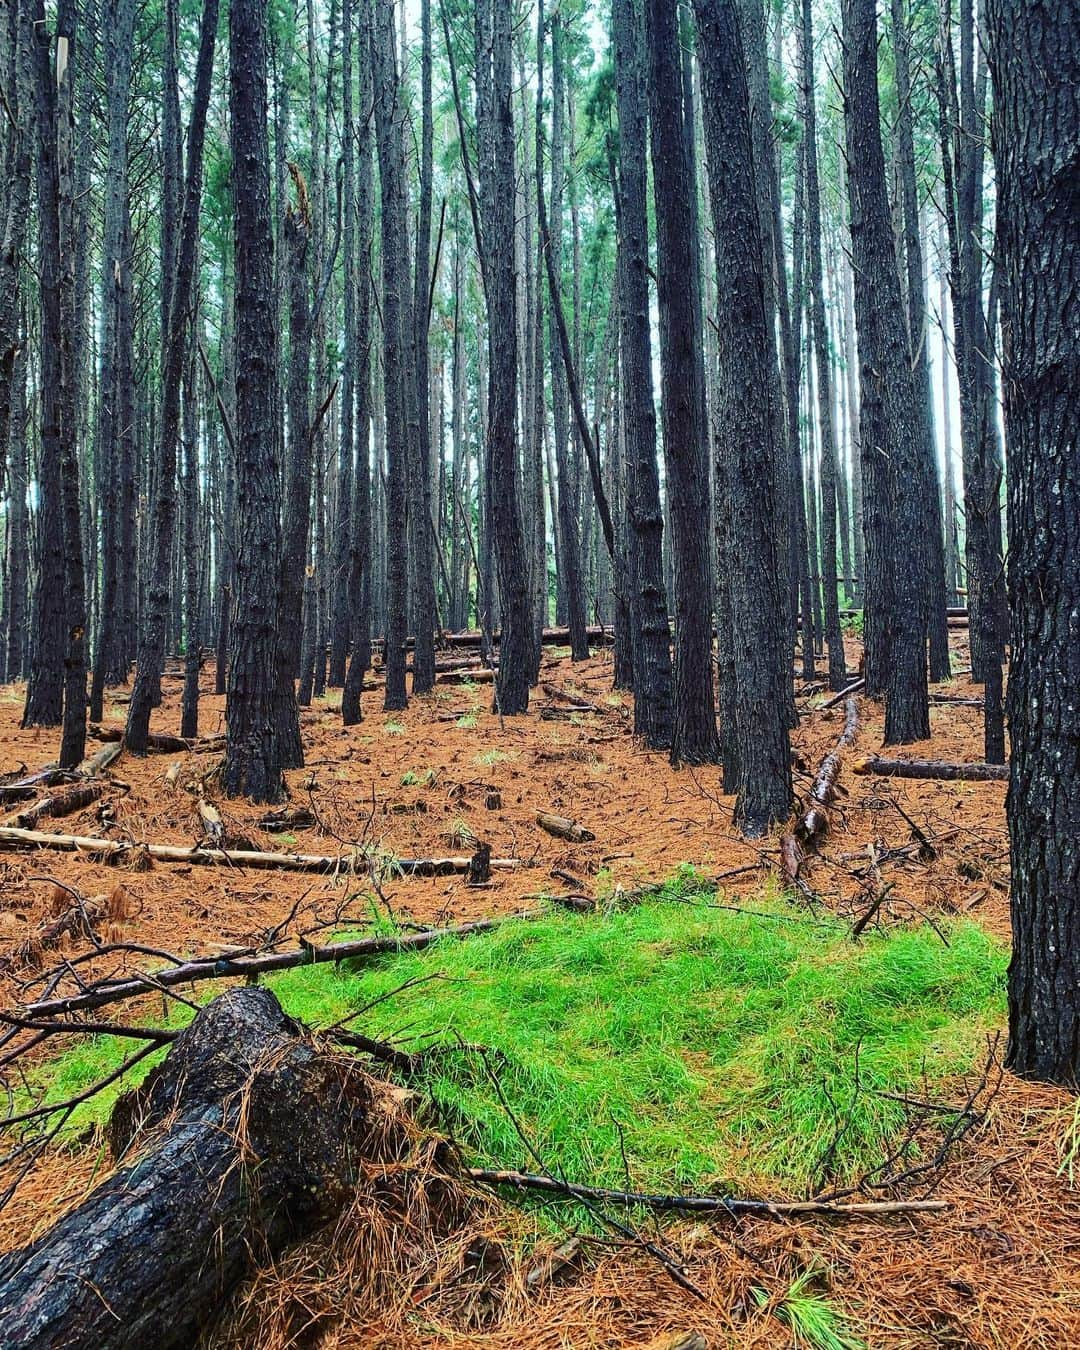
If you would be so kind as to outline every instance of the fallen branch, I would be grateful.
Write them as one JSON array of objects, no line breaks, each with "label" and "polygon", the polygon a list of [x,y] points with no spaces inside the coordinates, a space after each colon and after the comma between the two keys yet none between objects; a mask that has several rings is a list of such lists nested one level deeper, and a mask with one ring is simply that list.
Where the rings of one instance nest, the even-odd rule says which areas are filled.
[{"label": "fallen branch", "polygon": [[471,1180],[492,1186],[501,1186],[560,1195],[593,1203],[647,1208],[656,1212],[712,1213],[782,1219],[812,1215],[841,1218],[941,1212],[949,1208],[948,1202],[940,1200],[887,1201],[841,1204],[813,1200],[784,1202],[709,1195],[683,1195],[625,1191],[576,1184],[545,1175],[479,1168],[467,1168],[464,1173]]},{"label": "fallen branch", "polygon": [[854,762],[853,769],[856,774],[917,779],[931,779],[955,781],[1008,781],[1009,766],[982,762],[962,763],[938,761],[888,759],[876,756],[866,756]]},{"label": "fallen branch", "polygon": [[793,830],[784,834],[780,842],[781,871],[785,881],[791,887],[803,890],[805,886],[799,875],[802,862],[816,847],[819,840],[828,832],[829,824],[828,806],[838,794],[837,782],[841,765],[841,752],[854,742],[858,729],[858,705],[850,691],[846,691],[845,724],[834,748],[823,760],[812,785],[806,809]]},{"label": "fallen branch", "polygon": [[[367,871],[372,860],[370,854],[359,849],[337,855],[294,854],[199,846],[189,847],[150,843],[135,843],[102,838],[48,833],[14,827],[0,827],[0,848],[43,848],[61,851],[87,853],[100,860],[119,861],[134,854],[140,854],[167,863],[271,869],[299,872],[330,873]],[[418,859],[389,859],[388,867],[407,875],[434,876],[470,872],[474,865],[472,856]],[[519,859],[490,859],[490,868],[506,870],[520,866]]]},{"label": "fallen branch", "polygon": [[310,965],[373,957],[390,953],[421,950],[444,938],[459,938],[489,931],[512,918],[537,917],[518,914],[405,934],[364,938],[318,946],[304,942],[299,949],[232,958],[224,957],[199,959],[138,976],[104,981],[77,995],[43,1000],[25,1006],[22,1015],[34,1019],[56,1017],[97,1008],[162,989],[219,978],[245,978]]}]

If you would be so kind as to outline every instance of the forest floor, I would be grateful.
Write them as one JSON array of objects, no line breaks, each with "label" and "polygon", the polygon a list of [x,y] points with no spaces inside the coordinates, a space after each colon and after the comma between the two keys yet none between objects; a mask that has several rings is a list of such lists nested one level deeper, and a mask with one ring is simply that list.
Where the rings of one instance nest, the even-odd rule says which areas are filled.
[{"label": "forest floor", "polygon": [[[105,937],[184,955],[265,948],[379,924],[432,925],[538,909],[547,895],[580,891],[616,907],[642,885],[682,878],[669,897],[709,895],[766,926],[781,909],[778,838],[748,844],[737,833],[713,769],[676,770],[633,740],[630,696],[612,691],[609,651],[573,666],[559,650],[546,653],[539,690],[527,718],[500,720],[486,683],[441,683],[402,713],[381,712],[381,692],[364,693],[365,722],[346,730],[340,723],[338,694],[301,713],[306,766],[288,775],[291,808],[309,808],[315,823],[305,830],[263,828],[267,808],[226,801],[214,790],[217,755],[123,755],[103,803],[39,828],[132,842],[191,846],[202,839],[197,797],[202,791],[220,807],[230,844],[277,852],[346,853],[359,843],[381,860],[380,878],[154,863],[134,847],[119,869],[81,854],[0,852],[0,1007],[31,998],[42,970],[86,942],[56,952],[39,952],[34,940],[71,888],[84,897],[107,897]],[[556,1277],[527,1283],[523,1267],[494,1281],[504,1290],[446,1321],[412,1308],[335,1326],[324,1343],[341,1346],[610,1346],[678,1345],[678,1337],[698,1331],[707,1345],[1063,1346],[1080,1340],[1080,1117],[1069,1093],[1026,1084],[1001,1071],[1002,973],[1009,934],[1004,782],[951,782],[856,776],[859,758],[881,748],[883,719],[880,705],[860,697],[858,734],[844,755],[830,831],[804,873],[811,895],[797,911],[812,925],[832,925],[806,960],[817,968],[846,959],[853,924],[888,890],[866,927],[865,940],[881,944],[916,933],[922,952],[978,925],[995,957],[996,985],[971,1022],[984,1044],[965,1072],[939,1078],[924,1070],[924,1090],[913,1095],[913,1137],[935,1112],[914,1099],[963,1104],[948,1116],[962,1125],[936,1162],[939,1134],[914,1156],[929,1166],[902,1194],[943,1198],[945,1212],[873,1220],[749,1220],[662,1225],[666,1248],[676,1248],[698,1296],[678,1286],[637,1244],[596,1242]],[[0,1215],[0,1250],[40,1233],[100,1178],[104,1150],[92,1130],[50,1151]],[[930,742],[903,748],[904,758],[981,760],[981,709],[964,702],[935,702]],[[0,689],[0,773],[37,769],[55,756],[57,732],[19,729],[23,689]],[[804,714],[792,737],[803,794],[845,723],[841,705],[825,711],[820,687],[798,701]],[[460,876],[405,878],[395,874],[392,860],[470,854],[481,841],[516,869],[472,887]],[[477,1204],[476,1230],[514,1250],[519,1216],[509,1206]],[[736,1170],[746,1193],[785,1194],[774,1163],[754,1170],[754,1141]],[[213,695],[213,666],[203,672],[199,728],[204,736],[223,731],[224,699]],[[537,811],[573,818],[596,837],[573,844],[544,833]],[[173,672],[153,729],[176,733],[181,682]],[[952,700],[978,699],[966,674],[933,691]],[[105,726],[121,728],[126,711],[120,690],[107,700]],[[835,1103],[836,1135],[842,1137],[855,1115],[854,1101]],[[289,1300],[272,1280],[257,1287],[268,1309]],[[789,1195],[807,1194],[803,1166],[791,1166]],[[966,634],[953,631],[956,669],[967,665]],[[277,1329],[233,1344],[285,1345]],[[926,1010],[926,1061],[931,1060],[937,1011]],[[818,1002],[842,999],[843,988],[824,990]],[[854,1046],[855,1095],[859,1091],[859,1041]],[[503,1166],[528,1166],[528,1157],[503,1158]],[[858,668],[858,643],[851,640],[850,668]]]}]

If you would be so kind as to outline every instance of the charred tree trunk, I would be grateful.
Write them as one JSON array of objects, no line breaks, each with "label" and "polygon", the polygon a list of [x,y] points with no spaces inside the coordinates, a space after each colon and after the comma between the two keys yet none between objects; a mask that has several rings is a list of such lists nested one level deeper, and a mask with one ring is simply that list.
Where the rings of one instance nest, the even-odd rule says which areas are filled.
[{"label": "charred tree trunk", "polygon": [[405,651],[407,632],[408,586],[406,517],[407,503],[408,438],[405,393],[407,351],[405,329],[407,274],[407,236],[402,128],[403,113],[394,35],[392,0],[375,0],[375,113],[382,210],[382,312],[387,472],[386,570],[387,576],[385,640],[385,711],[406,708]]},{"label": "charred tree trunk", "polygon": [[231,146],[235,220],[236,291],[236,387],[238,536],[235,605],[231,639],[230,679],[226,706],[227,742],[222,780],[226,793],[266,802],[281,800],[283,749],[298,739],[296,701],[286,706],[275,700],[279,615],[280,553],[280,480],[274,429],[277,379],[267,107],[267,14],[260,0],[232,0],[229,17]]},{"label": "charred tree trunk", "polygon": [[223,1302],[252,1266],[319,1227],[338,1212],[357,1184],[361,1161],[370,1151],[371,1090],[357,1064],[315,1050],[266,989],[233,989],[211,1002],[177,1038],[163,1063],[114,1109],[109,1135],[114,1158],[130,1158],[77,1207],[33,1243],[0,1259],[0,1314],[8,1343],[35,1350],[63,1345],[73,1350],[133,1350],[150,1345],[166,1350],[192,1346],[219,1315]]},{"label": "charred tree trunk", "polygon": [[692,281],[694,275],[692,195],[696,190],[688,163],[678,13],[668,0],[645,0],[651,151],[657,223],[657,259],[660,326],[663,441],[672,532],[675,631],[674,708],[671,754],[673,764],[715,762],[719,756],[712,674],[712,604],[709,556],[708,466],[700,414],[703,394],[699,386],[700,333],[696,320]]},{"label": "charred tree trunk", "polygon": [[826,318],[822,253],[822,213],[818,169],[812,0],[802,0],[802,73],[809,258],[810,314],[817,382],[818,412],[821,440],[821,552],[825,634],[828,651],[829,683],[831,690],[841,691],[848,683],[840,624],[837,567],[837,442],[833,412],[833,382]]},{"label": "charred tree trunk", "polygon": [[[887,639],[885,743],[908,743],[930,735],[925,643],[927,632],[925,518],[917,415],[891,223],[882,146],[877,71],[876,0],[843,0],[843,77],[856,317],[861,377],[860,434],[867,493],[875,515],[866,517],[868,554],[873,554],[879,580],[866,604],[877,604]],[[868,581],[875,574],[868,558]]]},{"label": "charred tree trunk", "polygon": [[908,330],[918,418],[919,444],[926,514],[928,618],[930,679],[935,682],[950,679],[944,539],[940,489],[935,442],[929,360],[927,313],[914,146],[914,123],[910,66],[910,0],[891,0],[892,31],[898,112],[896,130],[903,208]]},{"label": "charred tree trunk", "polygon": [[626,451],[626,485],[628,574],[633,645],[635,731],[651,749],[669,750],[672,742],[673,692],[669,621],[662,557],[663,518],[658,475],[649,311],[649,263],[647,199],[647,110],[644,67],[644,38],[640,5],[634,0],[615,0],[613,15],[619,131],[618,207],[622,422]]},{"label": "charred tree trunk", "polygon": [[738,763],[736,819],[746,833],[757,835],[788,816],[792,804],[791,755],[784,701],[790,666],[784,630],[776,514],[776,436],[781,422],[768,397],[778,386],[765,303],[762,251],[745,245],[759,233],[759,208],[755,189],[749,93],[736,0],[696,0],[711,203],[716,245],[718,303],[717,330],[719,360],[717,478],[727,489],[717,508],[718,521],[724,516],[729,537],[738,541],[738,561],[731,571],[729,589],[734,653],[735,740]]},{"label": "charred tree trunk", "polygon": [[157,700],[168,634],[176,518],[176,470],[180,423],[180,402],[198,238],[206,121],[212,78],[219,0],[204,0],[191,118],[188,133],[188,156],[179,247],[174,279],[169,289],[168,325],[160,419],[156,493],[153,514],[153,549],[146,608],[142,618],[137,671],[130,703],[125,737],[128,748],[140,754],[145,751],[151,710]]},{"label": "charred tree trunk", "polygon": [[482,255],[488,318],[488,361],[487,474],[490,510],[488,525],[498,576],[502,637],[495,691],[496,706],[504,716],[526,712],[529,696],[530,651],[532,644],[527,552],[519,486],[516,415],[517,353],[517,304],[514,243],[515,153],[512,96],[511,8],[509,0],[479,0],[476,21],[476,89]]},{"label": "charred tree trunk", "polygon": [[1080,216],[1077,197],[1077,166],[1080,161],[1080,4],[1073,0],[1050,6],[1013,0],[988,0],[989,58],[995,91],[994,146],[998,186],[997,263],[1002,275],[1003,361],[1006,433],[1009,450],[1009,584],[1013,653],[1008,692],[1012,761],[1007,807],[1011,841],[1013,954],[1009,972],[1009,1066],[1022,1076],[1074,1085],[1080,1080],[1080,835],[1077,826],[1080,655],[1075,623],[1080,601],[1080,441],[1075,402],[1080,373]]}]

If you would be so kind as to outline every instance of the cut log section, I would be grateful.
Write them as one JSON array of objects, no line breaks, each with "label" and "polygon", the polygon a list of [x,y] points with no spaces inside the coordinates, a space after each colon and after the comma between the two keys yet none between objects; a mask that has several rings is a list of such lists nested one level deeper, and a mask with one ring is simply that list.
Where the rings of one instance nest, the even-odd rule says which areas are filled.
[{"label": "cut log section", "polygon": [[182,1033],[141,1088],[118,1103],[110,1128],[114,1157],[129,1160],[33,1244],[0,1258],[0,1318],[4,1343],[28,1350],[144,1350],[177,1350],[194,1345],[255,1259],[272,1256],[333,1218],[354,1193],[364,1161],[389,1161],[403,1150],[403,1132],[375,1107],[377,1089],[355,1061],[321,1051],[306,1038],[265,988],[237,988],[212,1001]]},{"label": "cut log section", "polygon": [[[295,854],[197,846],[189,848],[164,844],[117,841],[104,838],[57,834],[6,826],[0,828],[0,848],[43,848],[61,851],[85,853],[103,861],[121,862],[135,854],[161,862],[192,865],[223,865],[237,867],[320,873],[351,873],[367,870],[375,859],[362,850],[335,855]],[[385,863],[388,869],[406,875],[433,876],[469,873],[474,867],[474,857],[444,857],[423,859],[391,858]],[[508,870],[520,867],[520,859],[491,858],[488,865],[493,869]]]},{"label": "cut log section", "polygon": [[1009,776],[1009,766],[979,762],[963,763],[936,761],[890,759],[874,756],[867,756],[857,760],[853,766],[855,774],[916,779],[933,779],[953,781],[1007,781]]},{"label": "cut log section", "polygon": [[204,838],[211,847],[217,849],[222,849],[225,841],[225,829],[223,820],[217,807],[204,798],[200,797],[197,804],[197,810],[201,822]]},{"label": "cut log section", "polygon": [[537,823],[548,833],[556,837],[577,843],[588,842],[595,840],[595,834],[571,819],[550,813],[541,811],[537,813]]},{"label": "cut log section", "polygon": [[61,818],[84,808],[101,797],[105,785],[101,782],[75,783],[47,795],[15,814],[10,821],[14,826],[33,829],[43,818]]}]

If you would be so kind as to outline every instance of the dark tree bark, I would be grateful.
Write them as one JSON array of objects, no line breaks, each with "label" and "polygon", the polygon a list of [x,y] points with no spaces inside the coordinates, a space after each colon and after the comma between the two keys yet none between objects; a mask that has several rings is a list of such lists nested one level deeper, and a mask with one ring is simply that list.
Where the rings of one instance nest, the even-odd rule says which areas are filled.
[{"label": "dark tree bark", "polygon": [[13,0],[3,22],[8,66],[0,74],[11,118],[0,139],[0,168],[4,175],[6,198],[0,217],[0,484],[3,480],[12,426],[16,364],[25,335],[20,328],[20,270],[27,237],[33,152],[30,61],[33,39],[30,23],[30,0]]},{"label": "dark tree bark", "polygon": [[409,549],[413,572],[413,628],[414,638],[413,693],[429,692],[435,684],[435,654],[434,635],[436,626],[435,557],[432,516],[429,314],[429,295],[432,285],[431,236],[433,161],[432,48],[430,0],[421,0],[421,141],[419,194],[412,314],[414,361],[413,376],[416,406],[416,431],[410,438],[411,451],[409,521],[410,528]]},{"label": "dark tree bark", "polygon": [[371,663],[372,557],[370,476],[371,472],[370,439],[372,403],[371,390],[371,250],[373,234],[372,127],[372,33],[370,0],[360,0],[360,125],[358,133],[358,266],[355,334],[357,415],[357,460],[355,468],[349,586],[351,613],[351,655],[342,697],[343,725],[354,725],[361,720],[360,700],[364,677]]},{"label": "dark tree bark", "polygon": [[371,1090],[358,1066],[315,1050],[268,990],[233,989],[211,1002],[177,1038],[163,1063],[115,1108],[109,1130],[113,1156],[128,1160],[65,1217],[30,1245],[0,1257],[0,1312],[8,1344],[36,1350],[61,1346],[99,1350],[178,1350],[195,1344],[219,1314],[230,1293],[250,1269],[335,1217],[358,1183],[361,1161],[371,1150]]},{"label": "dark tree bark", "polygon": [[312,431],[309,394],[311,331],[312,322],[309,249],[312,225],[311,204],[306,183],[297,165],[289,164],[296,199],[287,208],[284,230],[289,296],[290,359],[287,398],[288,450],[279,589],[280,604],[275,702],[279,706],[274,720],[290,731],[281,747],[282,767],[298,767],[304,762],[296,706],[295,682],[300,672],[300,651],[303,623],[303,594],[309,535],[312,469]]},{"label": "dark tree bark", "polygon": [[274,431],[277,374],[272,260],[273,250],[267,122],[267,14],[260,0],[232,0],[229,14],[232,177],[235,208],[236,304],[236,377],[238,537],[235,603],[231,640],[230,680],[226,708],[227,742],[222,781],[226,792],[262,802],[282,799],[283,749],[293,743],[296,703],[283,704],[275,698],[279,616],[280,554],[280,480]]},{"label": "dark tree bark", "polygon": [[512,97],[511,9],[509,0],[480,0],[476,13],[476,86],[481,242],[488,321],[488,365],[487,472],[490,508],[489,528],[498,574],[502,636],[495,690],[496,707],[504,715],[522,714],[528,708],[531,637],[531,614],[524,526],[518,486],[516,407],[517,359],[517,304],[514,243],[515,155]]},{"label": "dark tree bark", "polygon": [[818,415],[821,438],[821,549],[825,634],[828,649],[829,687],[839,692],[848,682],[840,623],[837,569],[837,442],[833,413],[833,386],[824,294],[824,272],[822,260],[822,215],[818,168],[813,26],[811,0],[802,0],[802,75],[805,148],[811,325],[817,379]]},{"label": "dark tree bark", "polygon": [[27,654],[27,557],[29,550],[27,500],[28,472],[26,438],[27,411],[26,406],[26,337],[19,342],[13,366],[8,460],[9,510],[5,575],[7,588],[6,630],[2,635],[4,643],[4,682],[16,681],[25,674]]},{"label": "dark tree bark", "polygon": [[396,56],[392,0],[376,0],[374,71],[376,128],[382,211],[382,312],[384,391],[386,427],[387,485],[385,671],[384,710],[399,710],[408,706],[405,677],[408,587],[406,513],[407,505],[408,433],[405,388],[408,355],[406,335],[408,268],[402,120],[404,116]]},{"label": "dark tree bark", "polygon": [[[570,630],[571,660],[588,659],[588,644],[585,636],[586,616],[576,479],[570,456],[570,421],[566,366],[556,325],[554,302],[549,309],[549,342],[551,354],[552,424],[555,462],[558,479],[558,520],[563,593],[565,597],[567,624]],[[566,90],[563,48],[563,18],[557,11],[550,19],[552,66],[551,192],[547,226],[552,266],[561,288],[562,274],[563,203],[565,179],[565,136]],[[543,73],[543,50],[537,57],[541,82]],[[537,174],[543,174],[542,155],[537,162]]]},{"label": "dark tree bark", "polygon": [[699,385],[700,328],[696,321],[692,281],[694,273],[692,195],[696,190],[688,164],[678,13],[666,0],[645,0],[651,151],[657,224],[657,259],[661,357],[662,422],[674,569],[674,711],[671,754],[673,764],[715,762],[719,755],[712,676],[712,603],[709,558],[708,466],[700,413],[703,395]]},{"label": "dark tree bark", "polygon": [[709,180],[717,263],[717,334],[719,355],[717,478],[727,489],[716,510],[739,549],[729,586],[735,671],[736,748],[739,766],[736,820],[748,834],[757,835],[789,815],[792,803],[791,754],[785,711],[785,684],[790,681],[788,648],[784,631],[776,513],[777,414],[768,397],[778,387],[765,304],[762,250],[745,246],[759,231],[759,210],[754,179],[749,92],[736,0],[696,0]]},{"label": "dark tree bark", "polygon": [[618,213],[622,420],[626,451],[626,474],[628,574],[633,650],[635,731],[651,749],[670,749],[672,740],[673,692],[669,620],[663,570],[662,543],[663,525],[658,474],[649,310],[647,187],[647,117],[642,13],[636,0],[615,0],[613,15],[619,131]]},{"label": "dark tree bark", "polygon": [[1013,954],[1009,972],[1009,1043],[1007,1064],[1020,1075],[1074,1086],[1080,1078],[1080,787],[1078,776],[1080,653],[1076,624],[1080,605],[1080,436],[1075,403],[1080,371],[1080,7],[1075,0],[1050,6],[1013,0],[987,0],[989,55],[994,87],[994,144],[998,189],[996,259],[1002,280],[1003,381],[1009,464],[1009,593],[1013,654],[1008,691],[1012,763],[1007,805],[1011,841]]},{"label": "dark tree bark", "polygon": [[181,706],[181,737],[193,738],[198,735],[199,679],[202,657],[200,623],[202,550],[199,529],[199,476],[197,364],[194,344],[190,344],[185,375],[182,423],[183,466],[182,471],[183,515],[183,600],[184,678]]},{"label": "dark tree bark", "polygon": [[992,360],[983,301],[981,228],[986,86],[985,67],[976,77],[974,18],[972,0],[961,0],[960,19],[961,38],[960,93],[957,99],[951,32],[951,4],[946,0],[942,12],[942,30],[938,66],[938,90],[944,206],[948,230],[956,360],[960,397],[960,427],[964,488],[965,550],[973,677],[985,685],[984,743],[987,761],[1001,763],[1005,756],[1002,690],[1004,571],[1001,542],[1000,499],[1001,472],[993,424]]},{"label": "dark tree bark", "polygon": [[866,493],[874,512],[865,514],[868,584],[867,606],[877,605],[886,640],[884,680],[886,698],[885,743],[908,743],[930,735],[926,661],[926,554],[921,462],[918,451],[918,422],[891,223],[882,146],[877,73],[876,0],[843,0],[843,79],[856,317],[861,378],[860,431]]},{"label": "dark tree bark", "polygon": [[920,434],[919,449],[923,472],[926,515],[929,654],[930,679],[936,682],[950,679],[943,523],[934,427],[929,361],[927,313],[914,148],[914,118],[910,66],[910,0],[891,0],[892,31],[898,112],[896,130],[896,147],[903,203],[907,314],[911,359]]},{"label": "dark tree bark", "polygon": [[130,701],[125,739],[128,749],[144,754],[151,710],[156,701],[169,628],[172,569],[176,521],[176,470],[180,423],[181,389],[189,327],[191,300],[197,250],[207,109],[211,89],[219,0],[204,0],[191,115],[188,132],[188,151],[183,210],[175,277],[169,289],[170,301],[160,418],[156,492],[153,514],[153,552],[145,611],[142,615],[137,671]]},{"label": "dark tree bark", "polygon": [[342,355],[340,432],[336,507],[333,524],[332,557],[332,609],[328,682],[331,687],[341,687],[345,680],[350,621],[350,605],[347,586],[351,545],[352,488],[355,450],[355,352],[352,340],[355,324],[356,274],[355,230],[355,127],[353,95],[353,58],[354,42],[352,0],[342,0],[342,73],[343,253],[344,329],[346,338]]},{"label": "dark tree bark", "polygon": [[100,478],[106,500],[115,508],[102,511],[102,584],[99,631],[90,702],[90,718],[98,722],[102,719],[104,686],[111,679],[128,674],[119,650],[124,636],[119,591],[125,558],[121,551],[124,513],[122,503],[123,466],[121,462],[126,430],[122,413],[130,398],[130,382],[133,378],[130,355],[130,324],[124,326],[125,305],[130,306],[130,273],[127,265],[126,228],[128,201],[128,149],[127,122],[132,73],[132,50],[135,10],[134,0],[119,0],[103,31],[108,139],[103,228],[101,296],[102,330],[96,448]]},{"label": "dark tree bark", "polygon": [[63,718],[65,683],[65,549],[62,474],[61,466],[65,396],[62,341],[60,197],[57,126],[57,100],[52,39],[48,30],[42,0],[34,0],[30,13],[33,26],[33,75],[36,128],[40,333],[42,375],[37,527],[36,531],[34,608],[31,635],[30,671],[22,726],[57,726]]}]

